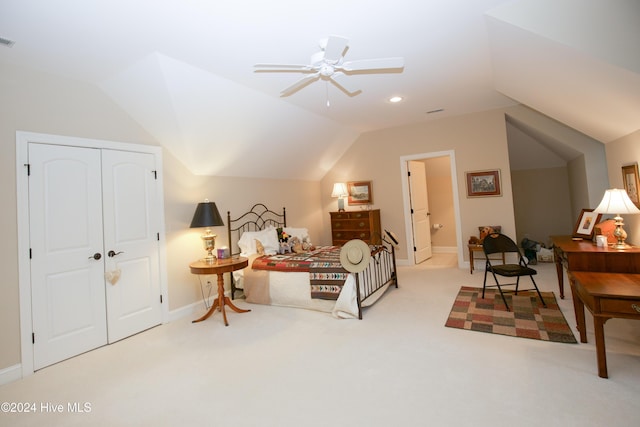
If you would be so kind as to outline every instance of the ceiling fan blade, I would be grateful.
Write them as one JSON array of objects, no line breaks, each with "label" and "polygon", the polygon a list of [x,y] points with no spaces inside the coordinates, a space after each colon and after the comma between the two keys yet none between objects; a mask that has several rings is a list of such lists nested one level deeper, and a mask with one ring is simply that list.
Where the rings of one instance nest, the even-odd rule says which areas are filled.
[{"label": "ceiling fan blade", "polygon": [[395,57],[393,58],[384,58],[364,60],[350,61],[344,63],[340,66],[338,68],[347,72],[356,71],[379,70],[384,69],[398,69],[404,67],[404,58],[400,57]]},{"label": "ceiling fan blade", "polygon": [[304,87],[309,84],[319,79],[321,73],[317,72],[315,73],[304,77],[300,79],[293,84],[281,91],[280,94],[281,97],[285,97],[290,95],[296,92]]},{"label": "ceiling fan blade", "polygon": [[349,39],[338,36],[329,36],[327,40],[326,45],[324,48],[324,60],[334,64],[338,62],[342,57],[347,47]]},{"label": "ceiling fan blade", "polygon": [[256,72],[265,71],[269,72],[276,71],[289,71],[287,72],[296,71],[313,71],[313,69],[310,65],[294,64],[255,64]]},{"label": "ceiling fan blade", "polygon": [[356,91],[349,87],[348,76],[341,72],[335,72],[330,78],[331,82],[342,91],[351,97],[360,94],[362,91],[358,89]]}]

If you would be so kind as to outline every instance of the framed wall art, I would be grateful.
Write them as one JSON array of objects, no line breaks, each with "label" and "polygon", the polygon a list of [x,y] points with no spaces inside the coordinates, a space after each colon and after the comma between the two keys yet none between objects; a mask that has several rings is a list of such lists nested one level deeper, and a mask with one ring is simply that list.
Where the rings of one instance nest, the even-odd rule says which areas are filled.
[{"label": "framed wall art", "polygon": [[372,204],[372,186],[371,181],[358,181],[356,182],[347,182],[348,197],[348,201],[349,205],[357,205]]},{"label": "framed wall art", "polygon": [[637,163],[631,165],[623,166],[622,169],[624,188],[632,202],[636,205],[636,207],[640,208],[639,181],[638,171],[638,167]]},{"label": "framed wall art", "polygon": [[500,169],[493,170],[479,171],[466,172],[467,192],[467,197],[478,197],[501,196]]},{"label": "framed wall art", "polygon": [[582,210],[575,225],[572,237],[577,238],[589,239],[589,240],[593,239],[594,230],[595,226],[599,223],[602,215],[598,213],[593,212],[595,209],[582,209]]}]

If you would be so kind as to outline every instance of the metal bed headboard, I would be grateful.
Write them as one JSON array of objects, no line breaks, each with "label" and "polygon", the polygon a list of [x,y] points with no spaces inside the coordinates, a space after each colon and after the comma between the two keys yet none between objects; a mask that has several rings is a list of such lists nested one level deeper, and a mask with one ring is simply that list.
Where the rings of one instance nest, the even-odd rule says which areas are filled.
[{"label": "metal bed headboard", "polygon": [[280,214],[267,208],[265,204],[259,203],[253,206],[249,211],[232,220],[230,211],[227,212],[228,241],[231,255],[237,255],[241,252],[237,243],[243,233],[247,231],[257,231],[262,230],[270,225],[276,227],[286,227],[286,208],[282,207],[282,213]]}]

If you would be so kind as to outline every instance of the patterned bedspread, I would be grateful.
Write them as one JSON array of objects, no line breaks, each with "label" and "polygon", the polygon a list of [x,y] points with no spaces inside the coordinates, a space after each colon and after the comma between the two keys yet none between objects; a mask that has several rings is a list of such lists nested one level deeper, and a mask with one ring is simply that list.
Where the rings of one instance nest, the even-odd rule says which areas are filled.
[{"label": "patterned bedspread", "polygon": [[307,253],[300,253],[277,255],[267,255],[256,258],[252,264],[252,268],[256,270],[264,270],[286,272],[309,272],[310,277],[311,297],[314,298],[336,300],[349,273],[342,268],[340,261],[340,251],[341,247],[337,246],[317,247],[315,250]]}]

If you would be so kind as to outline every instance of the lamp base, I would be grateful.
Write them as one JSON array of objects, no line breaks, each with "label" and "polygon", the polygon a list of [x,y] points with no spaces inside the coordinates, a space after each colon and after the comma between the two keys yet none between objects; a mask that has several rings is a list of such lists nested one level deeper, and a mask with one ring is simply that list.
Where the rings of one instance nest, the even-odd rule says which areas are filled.
[{"label": "lamp base", "polygon": [[215,248],[215,240],[217,236],[211,232],[208,228],[205,233],[201,237],[204,247],[207,252],[207,256],[203,260],[208,263],[214,263],[217,259],[213,252]]},{"label": "lamp base", "polygon": [[343,212],[345,211],[344,204],[344,199],[341,197],[339,197],[338,200],[338,212]]},{"label": "lamp base", "polygon": [[617,242],[612,245],[612,249],[621,250],[627,249],[631,247],[631,246],[625,243],[627,237],[627,233],[623,228],[624,223],[622,218],[618,215],[614,218],[616,227],[612,235],[617,239]]},{"label": "lamp base", "polygon": [[633,248],[633,246],[625,243],[626,242],[621,242],[623,243],[615,243],[610,246],[611,249],[622,250]]}]

